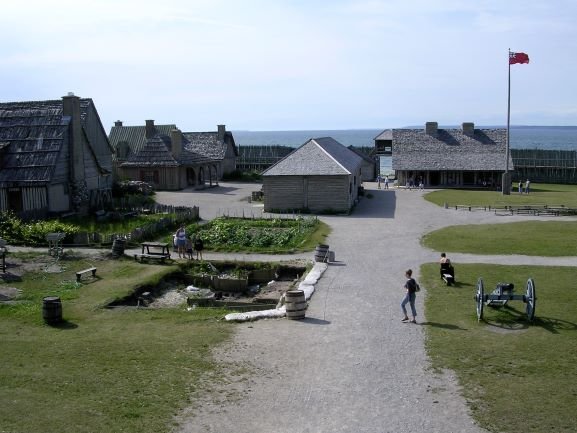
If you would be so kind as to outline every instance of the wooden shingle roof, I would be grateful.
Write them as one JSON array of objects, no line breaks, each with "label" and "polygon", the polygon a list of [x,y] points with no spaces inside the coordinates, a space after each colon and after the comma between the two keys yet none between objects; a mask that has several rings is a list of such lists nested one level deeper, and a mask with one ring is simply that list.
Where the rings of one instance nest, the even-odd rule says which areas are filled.
[{"label": "wooden shingle roof", "polygon": [[[424,129],[392,129],[392,169],[397,170],[461,170],[486,171],[505,170],[506,140],[506,129],[498,129],[474,129],[474,133],[470,135],[464,133],[462,129],[437,129],[436,134],[427,134]],[[512,159],[509,155],[509,168],[513,168]]]},{"label": "wooden shingle roof", "polygon": [[299,176],[312,175],[346,175],[355,173],[362,163],[362,158],[354,152],[332,138],[328,137],[311,139],[269,168],[263,172],[263,176],[295,175]]},{"label": "wooden shingle roof", "polygon": [[177,129],[176,125],[170,124],[168,125],[154,125],[154,132],[153,137],[146,139],[146,126],[113,126],[109,136],[110,143],[117,149],[120,143],[126,143],[130,149],[126,158],[121,158],[117,151],[115,158],[119,163],[121,167],[136,166],[161,166],[165,167],[183,165],[205,164],[217,161],[225,155],[221,147],[215,146],[216,150],[211,150],[213,145],[217,144],[216,139],[216,133],[181,133],[182,151],[176,160],[171,154],[172,142],[170,134],[172,130]]},{"label": "wooden shingle roof", "polygon": [[234,144],[234,140],[231,131],[225,131],[225,140],[218,140],[218,132],[188,132],[182,133],[190,145],[190,150],[213,159],[220,160],[225,158],[227,147],[227,141],[232,141],[236,156],[238,154],[237,149]]},{"label": "wooden shingle roof", "polygon": [[179,164],[174,158],[171,152],[169,151],[161,137],[157,135],[153,138],[147,139],[138,151],[138,152],[130,154],[127,160],[120,165],[123,167],[177,167]]},{"label": "wooden shingle roof", "polygon": [[[68,145],[68,131],[71,118],[63,115],[63,100],[50,100],[45,101],[14,102],[0,103],[0,143],[2,143],[2,166],[0,172],[0,184],[12,183],[16,182],[22,184],[42,184],[50,182],[59,156],[64,145]],[[94,103],[88,98],[80,98],[80,108],[81,122],[84,126],[89,106]]]}]

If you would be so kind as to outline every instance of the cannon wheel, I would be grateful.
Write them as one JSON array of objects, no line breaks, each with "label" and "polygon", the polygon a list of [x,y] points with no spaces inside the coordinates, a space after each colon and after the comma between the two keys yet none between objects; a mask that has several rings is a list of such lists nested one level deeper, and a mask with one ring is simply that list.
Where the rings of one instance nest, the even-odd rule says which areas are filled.
[{"label": "cannon wheel", "polygon": [[484,298],[485,300],[483,280],[480,276],[477,282],[477,290],[475,298],[476,302],[476,309],[478,321],[481,321],[483,316]]},{"label": "cannon wheel", "polygon": [[532,278],[528,278],[526,286],[526,293],[525,297],[527,317],[529,321],[533,321],[535,315],[536,299],[536,291],[535,284]]}]

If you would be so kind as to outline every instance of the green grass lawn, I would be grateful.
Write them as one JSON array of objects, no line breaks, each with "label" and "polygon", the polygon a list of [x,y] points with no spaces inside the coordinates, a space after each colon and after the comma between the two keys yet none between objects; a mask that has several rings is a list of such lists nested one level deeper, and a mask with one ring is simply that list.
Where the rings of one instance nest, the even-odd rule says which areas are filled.
[{"label": "green grass lawn", "polygon": [[[155,283],[164,275],[175,270],[175,266],[143,265],[130,260],[91,262],[84,260],[71,260],[64,262],[64,272],[56,274],[42,272],[26,275],[21,282],[15,281],[9,284],[23,290],[23,296],[17,304],[0,304],[0,430],[17,433],[54,432],[165,432],[170,430],[173,417],[190,404],[190,397],[195,391],[206,390],[207,377],[216,374],[218,367],[211,358],[211,349],[229,337],[232,327],[221,320],[225,311],[201,309],[186,311],[184,307],[169,309],[100,308],[110,301],[128,295],[136,285]],[[63,326],[51,327],[42,322],[42,297],[55,294],[61,297],[64,322]],[[98,279],[79,286],[74,283],[74,272],[94,263],[98,268]]]},{"label": "green grass lawn", "polygon": [[[509,433],[545,432],[572,433],[576,430],[577,391],[577,298],[574,285],[576,269],[567,267],[498,266],[474,264],[456,266],[456,286],[446,287],[439,278],[438,264],[426,264],[421,269],[421,285],[427,288],[425,307],[427,321],[423,323],[427,336],[426,346],[435,368],[452,370],[456,373],[474,417],[483,426],[491,431]],[[535,281],[537,298],[535,322],[531,324],[525,320],[525,303],[515,300],[500,310],[486,307],[483,322],[477,322],[474,297],[477,278],[483,276],[485,291],[490,293],[498,282],[514,282],[518,294],[524,293],[526,281],[530,276]]]},{"label": "green grass lawn", "polygon": [[470,225],[452,226],[431,232],[423,237],[422,244],[427,247],[439,251],[484,254],[517,254],[539,256],[577,256],[577,221],[525,221],[513,223],[484,225]]},{"label": "green grass lawn", "polygon": [[519,194],[514,188],[510,195],[504,195],[500,192],[496,191],[472,190],[460,189],[447,189],[434,191],[425,195],[425,199],[442,207],[446,202],[449,206],[462,205],[499,207],[525,205],[544,205],[555,206],[564,205],[570,208],[577,208],[577,185],[543,184],[532,184],[530,194]]}]

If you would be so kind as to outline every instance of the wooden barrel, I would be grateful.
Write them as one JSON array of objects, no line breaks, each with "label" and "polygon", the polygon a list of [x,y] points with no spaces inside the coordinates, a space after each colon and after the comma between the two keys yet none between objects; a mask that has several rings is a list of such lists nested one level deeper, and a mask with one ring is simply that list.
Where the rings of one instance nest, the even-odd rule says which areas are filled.
[{"label": "wooden barrel", "polygon": [[116,239],[113,241],[112,250],[112,255],[115,257],[121,257],[124,253],[125,249],[126,241],[125,239]]},{"label": "wooden barrel", "polygon": [[60,298],[53,296],[48,297],[43,297],[43,307],[42,312],[43,318],[46,323],[51,325],[61,323],[62,321],[62,306]]},{"label": "wooden barrel", "polygon": [[323,244],[319,244],[315,249],[315,262],[327,262],[329,258],[329,245]]},{"label": "wooden barrel", "polygon": [[286,318],[294,320],[304,319],[307,306],[305,298],[304,291],[300,290],[290,290],[285,293]]}]

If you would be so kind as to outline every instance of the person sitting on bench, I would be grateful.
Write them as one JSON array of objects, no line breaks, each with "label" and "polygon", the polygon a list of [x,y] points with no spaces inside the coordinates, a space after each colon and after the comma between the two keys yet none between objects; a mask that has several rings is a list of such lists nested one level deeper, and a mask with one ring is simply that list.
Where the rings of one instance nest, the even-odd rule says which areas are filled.
[{"label": "person sitting on bench", "polygon": [[440,275],[443,280],[445,274],[450,275],[454,281],[455,276],[454,269],[449,258],[447,258],[445,253],[441,253],[440,266]]}]

